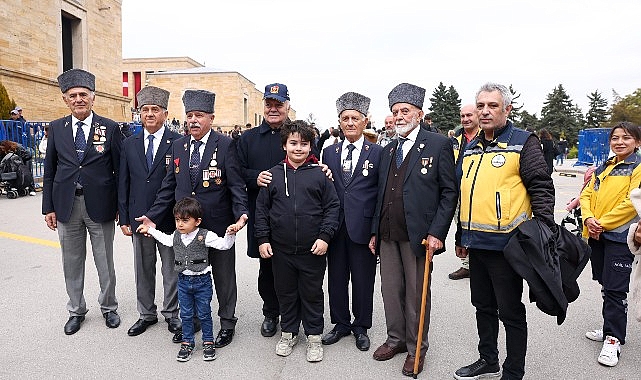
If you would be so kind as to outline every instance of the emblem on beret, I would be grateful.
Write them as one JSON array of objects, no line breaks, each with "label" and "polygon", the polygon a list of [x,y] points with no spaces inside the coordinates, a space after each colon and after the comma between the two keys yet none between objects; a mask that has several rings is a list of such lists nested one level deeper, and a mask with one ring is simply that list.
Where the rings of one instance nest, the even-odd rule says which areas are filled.
[{"label": "emblem on beret", "polygon": [[279,86],[275,85],[270,88],[270,93],[274,94],[278,94],[279,90]]}]

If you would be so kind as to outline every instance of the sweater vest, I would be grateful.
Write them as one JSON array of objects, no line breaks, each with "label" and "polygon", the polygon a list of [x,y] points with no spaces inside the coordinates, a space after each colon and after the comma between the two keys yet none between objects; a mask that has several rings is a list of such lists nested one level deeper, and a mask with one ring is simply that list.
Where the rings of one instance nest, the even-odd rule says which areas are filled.
[{"label": "sweater vest", "polygon": [[[201,272],[205,270],[209,264],[208,259],[209,248],[205,244],[206,237],[208,230],[200,227],[198,232],[192,241],[186,247],[181,238],[181,233],[177,231],[174,232],[173,241],[173,247],[175,255],[175,266],[174,268],[176,272],[182,272],[187,269],[193,272]],[[197,260],[197,264],[193,262]]]},{"label": "sweater vest", "polygon": [[[390,168],[388,172],[381,213],[381,218],[379,227],[382,240],[391,241],[409,241],[405,216],[403,197],[403,185],[405,176],[408,169],[408,161],[406,156],[399,168],[397,168],[394,158],[390,162]],[[395,157],[396,151],[391,156]]]}]

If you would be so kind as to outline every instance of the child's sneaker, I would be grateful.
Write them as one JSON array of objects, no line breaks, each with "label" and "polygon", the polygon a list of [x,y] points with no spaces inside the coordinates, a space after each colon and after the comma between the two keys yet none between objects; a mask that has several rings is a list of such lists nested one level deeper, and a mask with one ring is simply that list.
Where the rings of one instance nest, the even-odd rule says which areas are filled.
[{"label": "child's sneaker", "polygon": [[611,367],[616,366],[618,362],[618,358],[620,354],[620,343],[618,339],[611,336],[606,336],[603,345],[602,349],[598,357],[598,362],[603,365]]},{"label": "child's sneaker", "polygon": [[214,343],[210,342],[205,342],[207,343],[203,343],[203,360],[206,361],[211,361],[215,360],[217,356],[215,348]]},{"label": "child's sneaker", "polygon": [[195,346],[188,343],[183,342],[181,345],[179,352],[176,358],[176,360],[181,362],[185,362],[189,361],[192,355]]},{"label": "child's sneaker", "polygon": [[281,337],[279,341],[276,346],[276,354],[280,356],[289,356],[292,352],[293,348],[298,342],[298,336],[291,333],[282,332]]},{"label": "child's sneaker", "polygon": [[604,340],[603,331],[604,330],[599,329],[595,329],[593,330],[587,331],[585,335],[588,339],[601,342]]},{"label": "child's sneaker", "polygon": [[323,357],[323,348],[321,344],[321,335],[308,335],[307,338],[308,342],[307,343],[307,362],[317,362],[322,361]]}]

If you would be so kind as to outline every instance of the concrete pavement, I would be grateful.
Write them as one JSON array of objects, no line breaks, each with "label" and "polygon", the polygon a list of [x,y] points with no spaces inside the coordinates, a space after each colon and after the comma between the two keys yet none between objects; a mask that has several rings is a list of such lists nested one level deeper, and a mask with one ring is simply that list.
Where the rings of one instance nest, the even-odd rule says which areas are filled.
[{"label": "concrete pavement", "polygon": [[[138,337],[128,337],[126,331],[137,319],[131,242],[117,231],[115,243],[115,262],[118,281],[116,288],[122,325],[116,329],[106,328],[97,303],[98,285],[96,273],[90,252],[87,259],[85,293],[90,310],[81,330],[73,336],[64,335],[63,326],[68,317],[65,307],[66,300],[59,248],[55,247],[57,234],[47,229],[40,211],[41,193],[35,197],[24,197],[14,200],[0,199],[3,217],[0,222],[0,319],[3,323],[3,346],[0,352],[0,379],[60,378],[69,379],[105,378],[142,378],[297,379],[307,377],[323,379],[402,379],[401,370],[405,355],[400,355],[387,362],[373,361],[372,353],[385,339],[385,322],[378,276],[375,290],[374,325],[369,333],[373,348],[367,352],[358,351],[351,336],[325,348],[325,360],[312,364],[305,361],[305,342],[300,342],[290,357],[282,358],[275,355],[274,349],[280,333],[271,338],[263,338],[258,330],[262,321],[261,304],[256,285],[258,263],[245,255],[246,239],[243,231],[239,236],[237,247],[238,296],[236,337],[231,345],[218,350],[218,358],[212,362],[203,362],[199,336],[195,356],[187,364],[175,361],[178,345],[171,343],[171,336],[162,320]],[[603,367],[595,361],[602,345],[584,338],[585,330],[601,327],[601,301],[598,284],[591,280],[589,264],[579,279],[582,295],[569,307],[566,321],[560,326],[556,326],[556,318],[542,313],[527,301],[527,286],[523,297],[528,313],[529,334],[526,379],[640,379],[638,365],[641,361],[641,324],[630,317],[628,324],[628,334],[619,365],[614,368]],[[424,372],[418,377],[424,379],[451,379],[453,371],[478,359],[474,310],[469,301],[469,280],[448,280],[447,274],[458,268],[460,262],[453,254],[453,229],[446,243],[449,251],[435,258],[432,285],[433,298],[429,348]],[[565,216],[564,204],[578,193],[584,176],[568,177],[555,173],[557,222]],[[503,328],[500,327],[499,346],[501,361],[505,354]],[[330,329],[329,310],[325,307],[326,332]],[[159,283],[156,300],[160,302],[161,288]],[[214,318],[215,330],[220,328],[218,320]],[[215,299],[211,308],[217,309]]]}]

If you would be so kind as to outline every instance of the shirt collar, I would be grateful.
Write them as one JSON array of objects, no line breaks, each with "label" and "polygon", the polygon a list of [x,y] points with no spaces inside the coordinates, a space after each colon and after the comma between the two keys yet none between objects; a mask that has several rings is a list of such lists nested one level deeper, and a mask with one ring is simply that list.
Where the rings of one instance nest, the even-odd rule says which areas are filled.
[{"label": "shirt collar", "polygon": [[72,119],[72,125],[75,126],[76,126],[78,121],[82,121],[84,124],[85,125],[91,127],[93,119],[93,110],[88,117],[86,119],[82,120],[77,119],[75,116],[71,115]]},{"label": "shirt collar", "polygon": [[[164,134],[165,127],[163,125],[159,130],[154,133],[153,132],[154,140],[158,141],[163,138],[162,137]],[[146,140],[150,134],[146,129],[143,129],[144,137]]]},{"label": "shirt collar", "polygon": [[[408,134],[408,136],[404,138],[406,140],[411,142],[413,144],[416,140],[419,132],[421,128],[420,125],[416,127]],[[399,139],[403,138],[399,135],[398,137]]]},{"label": "shirt collar", "polygon": [[354,145],[354,146],[357,151],[361,151],[364,143],[364,137],[365,136],[361,135],[358,140],[357,140],[353,143],[351,143],[346,139],[343,140],[342,145],[343,143],[342,150],[347,151],[347,146],[350,144]]},{"label": "shirt collar", "polygon": [[[211,128],[206,134],[205,136],[198,141],[201,141],[203,144],[203,146],[206,146],[209,136],[210,137],[212,130],[211,132]],[[196,141],[195,140],[192,135],[190,138],[190,146],[192,143],[192,141]]]}]

